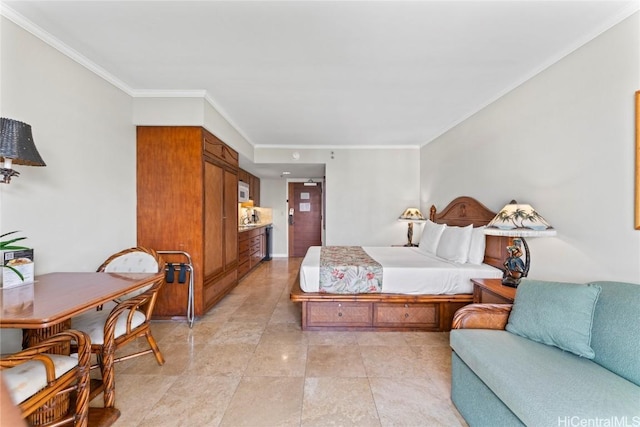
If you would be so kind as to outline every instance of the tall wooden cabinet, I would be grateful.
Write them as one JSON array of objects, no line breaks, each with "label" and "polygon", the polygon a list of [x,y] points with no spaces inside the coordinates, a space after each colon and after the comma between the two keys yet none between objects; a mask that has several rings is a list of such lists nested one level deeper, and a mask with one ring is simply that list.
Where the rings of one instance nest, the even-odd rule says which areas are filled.
[{"label": "tall wooden cabinet", "polygon": [[[194,271],[194,307],[196,316],[201,316],[237,284],[238,252],[238,154],[211,133],[200,127],[178,126],[145,126],[137,128],[137,244],[160,250],[173,250],[186,251],[191,255]],[[162,319],[185,318],[188,298],[188,285],[176,282],[163,285],[157,300],[154,317]],[[170,255],[165,255],[167,261],[181,262],[179,258],[172,259]]]}]

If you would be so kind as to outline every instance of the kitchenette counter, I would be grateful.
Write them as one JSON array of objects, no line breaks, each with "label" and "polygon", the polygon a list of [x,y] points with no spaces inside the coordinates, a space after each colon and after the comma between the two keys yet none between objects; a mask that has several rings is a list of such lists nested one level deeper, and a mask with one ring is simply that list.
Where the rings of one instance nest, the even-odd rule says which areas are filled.
[{"label": "kitchenette counter", "polygon": [[241,233],[251,230],[253,230],[266,227],[272,225],[272,223],[259,223],[255,224],[254,223],[250,224],[240,225],[238,227],[238,232]]},{"label": "kitchenette counter", "polygon": [[258,266],[261,261],[270,259],[269,250],[270,229],[271,223],[264,223],[248,224],[239,226],[238,240],[239,256],[238,279],[240,279],[250,272],[254,268]]}]

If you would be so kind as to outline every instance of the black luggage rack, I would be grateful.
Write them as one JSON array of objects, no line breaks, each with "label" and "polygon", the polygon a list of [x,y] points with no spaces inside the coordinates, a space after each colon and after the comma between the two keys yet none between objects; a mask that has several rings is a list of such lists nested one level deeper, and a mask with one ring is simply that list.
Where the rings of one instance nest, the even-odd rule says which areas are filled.
[{"label": "black luggage rack", "polygon": [[172,250],[166,250],[162,251],[157,251],[159,254],[176,255],[183,258],[183,262],[167,262],[165,266],[166,281],[168,284],[176,281],[175,279],[176,271],[178,276],[177,282],[183,284],[187,282],[187,272],[188,274],[188,294],[186,316],[190,328],[192,328],[195,320],[194,309],[194,273],[192,261],[190,256],[187,252]]}]

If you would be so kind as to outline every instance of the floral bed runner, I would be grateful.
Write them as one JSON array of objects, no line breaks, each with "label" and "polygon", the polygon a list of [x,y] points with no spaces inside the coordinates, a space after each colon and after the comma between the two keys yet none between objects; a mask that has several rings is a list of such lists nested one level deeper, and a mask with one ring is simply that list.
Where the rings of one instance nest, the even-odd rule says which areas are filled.
[{"label": "floral bed runner", "polygon": [[380,293],[382,289],[382,282],[383,270],[382,266],[372,258],[359,246],[326,246],[321,248],[320,261],[320,276],[319,291],[323,293],[355,294],[360,293]]}]

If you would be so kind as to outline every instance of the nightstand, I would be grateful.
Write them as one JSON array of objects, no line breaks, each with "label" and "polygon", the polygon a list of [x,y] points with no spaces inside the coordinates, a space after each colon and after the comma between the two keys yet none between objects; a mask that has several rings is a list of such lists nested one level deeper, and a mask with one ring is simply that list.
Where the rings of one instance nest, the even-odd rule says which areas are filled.
[{"label": "nightstand", "polygon": [[470,279],[474,285],[473,300],[474,303],[499,303],[510,304],[514,301],[517,289],[507,286],[502,285],[502,279]]}]

